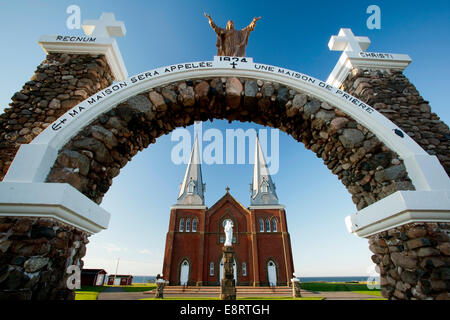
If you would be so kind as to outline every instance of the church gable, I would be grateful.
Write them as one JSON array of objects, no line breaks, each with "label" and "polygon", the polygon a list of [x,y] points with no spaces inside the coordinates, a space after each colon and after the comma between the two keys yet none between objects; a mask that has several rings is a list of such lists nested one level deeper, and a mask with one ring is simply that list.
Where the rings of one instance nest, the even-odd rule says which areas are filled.
[{"label": "church gable", "polygon": [[209,232],[223,232],[223,221],[229,219],[233,221],[234,227],[235,232],[247,232],[247,221],[249,218],[249,212],[246,208],[227,192],[223,197],[219,200],[208,210],[206,212],[207,217],[209,222],[208,229]]}]

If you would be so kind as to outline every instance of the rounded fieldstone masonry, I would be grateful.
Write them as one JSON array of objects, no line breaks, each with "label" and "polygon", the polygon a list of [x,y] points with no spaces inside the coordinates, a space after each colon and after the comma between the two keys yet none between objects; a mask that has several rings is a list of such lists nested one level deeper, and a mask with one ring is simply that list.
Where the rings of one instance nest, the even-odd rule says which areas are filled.
[{"label": "rounded fieldstone masonry", "polygon": [[378,234],[369,238],[369,248],[373,253],[372,258],[380,274],[382,293],[384,297],[391,299],[426,299],[449,300],[450,282],[450,224],[440,223],[411,223]]},{"label": "rounded fieldstone masonry", "polygon": [[[97,203],[101,203],[103,197],[120,171],[134,155],[156,141],[159,136],[169,133],[177,127],[185,127],[199,121],[222,119],[252,122],[282,130],[316,154],[347,188],[358,211],[399,190],[415,190],[401,159],[366,128],[328,102],[319,100],[305,92],[297,91],[277,83],[255,79],[229,77],[208,79],[188,79],[158,87],[139,94],[116,106],[85,127],[62,148],[46,180],[50,182],[68,183]],[[2,217],[0,221],[0,298],[35,299],[73,299],[74,293],[66,288],[67,267],[73,264],[81,266],[88,235],[82,231],[50,219],[36,218]],[[38,68],[34,76],[12,99],[11,107],[0,116],[0,177],[4,176],[20,144],[29,143],[45,128],[69,109],[88,97],[111,84],[113,79],[103,56],[50,54]],[[372,258],[379,268],[383,295],[391,299],[449,299],[449,224],[417,223],[395,228],[370,237],[370,250],[375,253]],[[376,108],[400,127],[431,154],[436,154],[446,170],[449,171],[449,129],[434,113],[401,72],[360,70],[354,69],[341,88]]]},{"label": "rounded fieldstone masonry", "polygon": [[112,84],[113,77],[105,57],[101,55],[85,55],[50,53],[46,58],[37,68],[30,81],[26,82],[21,91],[14,94],[9,108],[6,108],[0,116],[0,180],[4,177],[20,145],[30,143],[37,135],[68,110],[83,101],[88,97]]},{"label": "rounded fieldstone masonry", "polygon": [[225,78],[188,80],[152,89],[135,96],[100,116],[76,135],[61,149],[55,164],[47,178],[47,182],[67,182],[99,204],[118,173],[134,155],[156,141],[157,137],[170,132],[177,127],[192,125],[196,120],[221,119],[251,121],[279,129],[285,132],[314,152],[348,189],[357,208],[361,209],[377,201],[398,190],[415,190],[399,157],[382,143],[370,132],[344,113],[325,102],[320,101],[302,92],[298,92],[277,83],[262,81],[258,86],[255,79]]},{"label": "rounded fieldstone masonry", "polygon": [[[380,275],[383,296],[390,299],[441,299],[450,300],[450,237],[450,224],[422,223],[424,224],[408,224],[371,237],[369,241],[370,249],[374,254],[371,259],[377,264]],[[432,112],[428,102],[422,98],[415,87],[400,71],[359,69],[354,68],[340,88],[372,106],[402,129],[431,155],[436,155],[448,174],[450,170],[450,133],[449,128],[436,114]],[[388,181],[402,173],[400,167],[394,166],[386,170],[376,173],[374,178],[378,181]]]},{"label": "rounded fieldstone masonry", "polygon": [[46,218],[0,217],[0,300],[9,299],[32,300],[73,300],[75,294],[73,290],[69,290],[66,283],[70,275],[65,272],[71,264],[82,268],[83,264],[82,258],[85,254],[88,241],[88,234],[66,224]]},{"label": "rounded fieldstone masonry", "polygon": [[435,113],[431,112],[431,108],[428,102],[424,100],[415,87],[405,76],[402,72],[389,70],[387,71],[360,69],[353,69],[341,87],[342,90],[347,92],[372,106],[402,129],[411,137],[426,151],[431,155],[436,155],[448,174],[450,173],[450,132],[449,128]]},{"label": "rounded fieldstone masonry", "polygon": [[[85,254],[88,234],[84,232],[51,219],[40,218],[0,217],[0,299],[29,299],[36,300],[59,299],[74,299],[74,291],[67,289],[66,280],[69,275],[65,272],[70,265],[83,266],[81,259]],[[103,55],[85,55],[50,53],[37,68],[30,81],[26,82],[21,91],[14,94],[10,106],[0,116],[0,180],[4,177],[20,145],[30,143],[37,135],[65,112],[91,95],[111,85],[113,80],[111,71]],[[60,156],[59,161],[69,167],[78,167],[81,174],[87,174],[90,167],[90,159],[85,155],[68,152]],[[108,140],[108,133],[94,128],[93,134],[98,137],[106,134],[105,141],[114,142]],[[95,151],[101,158],[101,149]]]}]

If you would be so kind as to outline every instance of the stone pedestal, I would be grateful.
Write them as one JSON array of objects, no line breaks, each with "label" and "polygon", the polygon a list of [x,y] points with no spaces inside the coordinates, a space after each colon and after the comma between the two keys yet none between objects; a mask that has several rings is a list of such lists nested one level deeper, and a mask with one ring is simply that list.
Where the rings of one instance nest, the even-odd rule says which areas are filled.
[{"label": "stone pedestal", "polygon": [[369,249],[373,252],[372,259],[377,266],[377,270],[380,274],[381,293],[385,298],[393,300],[410,300],[414,299],[425,300],[450,300],[450,223],[411,223],[385,231],[370,237],[369,242]]},{"label": "stone pedestal", "polygon": [[236,300],[236,286],[234,278],[234,269],[233,265],[234,261],[234,248],[230,246],[225,246],[222,248],[223,256],[222,260],[224,265],[223,272],[223,278],[221,282],[221,289],[220,300]]},{"label": "stone pedestal", "polygon": [[156,281],[157,287],[155,295],[155,298],[163,298],[163,292],[165,284],[165,281],[161,279],[160,279]]},{"label": "stone pedestal", "polygon": [[73,300],[75,296],[74,290],[68,288],[70,273],[66,272],[69,266],[74,265],[81,269],[83,265],[82,258],[85,254],[88,241],[88,233],[51,218],[39,217],[0,217],[0,300]]},{"label": "stone pedestal", "polygon": [[300,281],[296,278],[292,278],[294,279],[291,279],[292,285],[293,298],[297,298],[301,297],[300,285]]}]

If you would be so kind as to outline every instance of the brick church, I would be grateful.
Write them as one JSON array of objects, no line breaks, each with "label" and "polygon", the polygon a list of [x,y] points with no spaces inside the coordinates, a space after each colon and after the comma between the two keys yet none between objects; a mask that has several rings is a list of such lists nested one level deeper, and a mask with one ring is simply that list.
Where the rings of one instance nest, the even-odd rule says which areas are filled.
[{"label": "brick church", "polygon": [[284,206],[279,204],[274,184],[269,173],[259,139],[256,137],[255,157],[253,179],[251,186],[251,205],[247,208],[234,198],[226,187],[226,194],[210,208],[206,207],[204,199],[205,187],[202,177],[198,143],[196,138],[181,186],[176,205],[171,207],[169,229],[167,234],[163,268],[163,277],[171,285],[205,286],[218,286],[222,277],[222,249],[225,240],[224,225],[227,220],[232,220],[234,226],[232,244],[235,250],[234,277],[238,286],[283,286],[290,285],[294,270],[291,246]]}]

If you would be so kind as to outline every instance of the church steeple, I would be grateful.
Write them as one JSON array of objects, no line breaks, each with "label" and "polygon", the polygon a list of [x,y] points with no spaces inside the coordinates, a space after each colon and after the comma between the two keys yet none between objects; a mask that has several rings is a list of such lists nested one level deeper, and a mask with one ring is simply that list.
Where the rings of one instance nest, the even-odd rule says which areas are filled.
[{"label": "church steeple", "polygon": [[251,206],[268,205],[278,205],[278,198],[275,190],[275,186],[273,182],[269,173],[264,155],[258,137],[256,137],[255,150],[255,158],[253,176],[253,180],[251,186]]},{"label": "church steeple", "polygon": [[204,200],[205,184],[203,184],[199,151],[198,140],[197,135],[195,139],[189,162],[187,166],[183,181],[180,187],[180,191],[177,200],[177,205],[204,205]]}]

